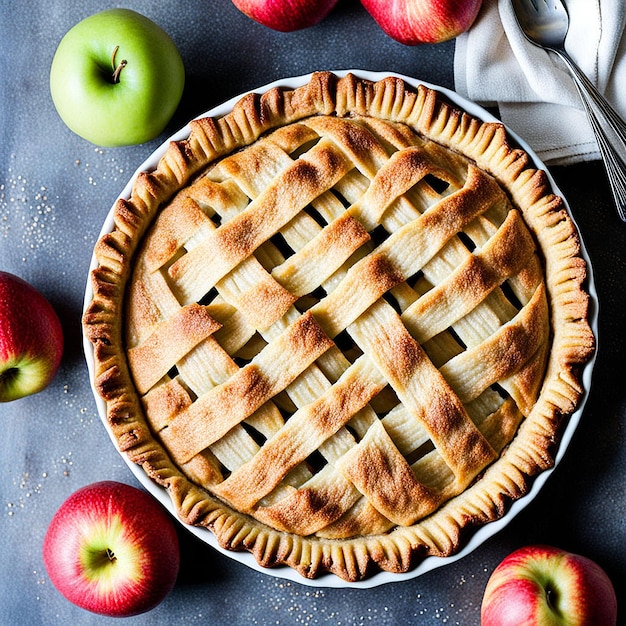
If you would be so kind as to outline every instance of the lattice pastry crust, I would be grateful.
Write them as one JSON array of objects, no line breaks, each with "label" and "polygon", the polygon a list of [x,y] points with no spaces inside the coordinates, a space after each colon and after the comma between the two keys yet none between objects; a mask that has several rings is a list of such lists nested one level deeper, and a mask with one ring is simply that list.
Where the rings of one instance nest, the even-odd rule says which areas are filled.
[{"label": "lattice pastry crust", "polygon": [[588,297],[581,288],[586,274],[575,229],[542,172],[534,169],[526,153],[510,146],[501,125],[480,122],[447,103],[438,93],[420,85],[415,91],[394,77],[376,83],[318,72],[305,87],[247,96],[226,117],[193,121],[189,139],[172,144],[156,169],[137,178],[131,198],[117,203],[114,229],[96,245],[99,266],[93,273],[94,298],[84,317],[85,332],[95,347],[97,389],[106,402],[109,421],[121,449],[168,490],[183,521],[209,527],[224,547],[250,550],[263,565],[286,563],[309,578],[327,570],[353,582],[374,570],[405,571],[426,554],[447,555],[459,548],[462,531],[501,516],[509,502],[526,492],[530,478],[550,466],[562,418],[573,412],[582,390],[576,373],[593,351],[594,339],[587,322]]}]

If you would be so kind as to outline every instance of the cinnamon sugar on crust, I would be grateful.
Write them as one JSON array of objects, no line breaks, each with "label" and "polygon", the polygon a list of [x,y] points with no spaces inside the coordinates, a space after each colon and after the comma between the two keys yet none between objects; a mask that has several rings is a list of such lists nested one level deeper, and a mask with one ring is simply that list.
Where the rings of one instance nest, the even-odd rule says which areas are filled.
[{"label": "cinnamon sugar on crust", "polygon": [[502,517],[509,503],[526,492],[533,477],[553,464],[554,442],[582,394],[579,371],[595,349],[587,318],[589,296],[583,290],[586,273],[575,228],[542,171],[535,169],[526,153],[509,145],[503,126],[476,120],[421,84],[415,90],[394,77],[377,82],[316,72],[304,87],[245,96],[226,117],[192,121],[189,139],[171,144],[155,171],[138,176],[129,199],[117,203],[114,228],[97,243],[93,299],[83,318],[86,335],[95,347],[95,386],[107,403],[107,418],[122,450],[168,491],[182,521],[207,527],[226,548],[251,551],[262,565],[286,564],[310,579],[327,570],[351,582],[379,569],[402,573],[426,555],[447,556],[460,548],[462,530]]}]

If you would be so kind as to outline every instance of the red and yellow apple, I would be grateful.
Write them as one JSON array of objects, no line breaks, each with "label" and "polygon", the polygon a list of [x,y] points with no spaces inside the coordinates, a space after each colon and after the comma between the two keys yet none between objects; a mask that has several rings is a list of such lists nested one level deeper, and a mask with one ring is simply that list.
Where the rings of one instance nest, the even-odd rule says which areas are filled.
[{"label": "red and yellow apple", "polygon": [[519,626],[523,624],[537,626],[615,626],[617,619],[617,601],[614,588],[606,572],[596,563],[587,557],[575,554],[550,546],[532,545],[517,550],[506,557],[494,570],[486,585],[481,608],[481,626]]},{"label": "red and yellow apple", "polygon": [[176,46],[167,33],[147,17],[129,9],[115,8],[94,14],[80,21],[67,32],[59,44],[53,59],[50,72],[50,88],[53,102],[61,118],[73,132],[94,144],[109,147],[139,144],[153,139],[163,131],[175,112],[182,97],[185,79],[183,62]]},{"label": "red and yellow apple", "polygon": [[41,391],[48,386],[56,374],[62,358],[64,344],[62,327],[56,312],[50,303],[39,291],[22,279],[7,272],[0,271],[0,402],[12,401]]},{"label": "red and yellow apple", "polygon": [[361,0],[362,4],[383,30],[391,37],[401,43],[408,45],[416,45],[424,43],[438,43],[452,39],[465,32],[470,28],[477,16],[482,4],[482,0]]},{"label": "red and yellow apple", "polygon": [[113,617],[122,617],[140,614],[153,609],[171,592],[177,578],[180,562],[178,537],[172,518],[154,498],[143,490],[116,481],[102,481],[83,487],[68,497],[53,517],[44,538],[43,549],[44,564],[52,583],[69,601],[91,612]]},{"label": "red and yellow apple", "polygon": [[309,27],[319,23],[337,4],[338,0],[233,0],[233,4],[242,12],[252,19],[261,24],[278,31],[289,32]]}]

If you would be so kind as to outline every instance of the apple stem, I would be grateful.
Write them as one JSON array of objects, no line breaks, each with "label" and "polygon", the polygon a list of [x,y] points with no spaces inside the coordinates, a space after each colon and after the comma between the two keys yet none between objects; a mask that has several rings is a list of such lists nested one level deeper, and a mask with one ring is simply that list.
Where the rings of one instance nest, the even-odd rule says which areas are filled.
[{"label": "apple stem", "polygon": [[127,60],[122,60],[116,67],[115,60],[116,56],[118,49],[119,51],[119,46],[116,46],[112,54],[111,62],[113,70],[113,73],[111,79],[113,84],[119,83],[119,77],[122,70],[127,64]]},{"label": "apple stem", "polygon": [[10,367],[1,373],[0,371],[0,386],[10,383],[11,379],[15,378],[18,373],[18,368],[14,367]]},{"label": "apple stem", "polygon": [[114,562],[116,559],[114,552],[109,548],[107,548],[106,551],[106,556],[110,562]]}]

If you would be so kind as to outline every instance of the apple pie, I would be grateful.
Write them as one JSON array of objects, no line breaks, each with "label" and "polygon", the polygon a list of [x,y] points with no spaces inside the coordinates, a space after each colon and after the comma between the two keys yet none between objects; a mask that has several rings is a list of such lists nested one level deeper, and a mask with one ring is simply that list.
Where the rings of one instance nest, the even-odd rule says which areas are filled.
[{"label": "apple pie", "polygon": [[182,521],[208,528],[226,549],[251,551],[262,566],[288,565],[309,579],[330,572],[348,581],[358,581],[377,571],[406,572],[427,555],[449,556],[460,548],[471,530],[503,515],[510,503],[527,492],[534,476],[552,466],[560,432],[583,395],[580,371],[595,349],[588,317],[587,270],[576,229],[545,175],[497,123],[481,121],[447,100],[438,90],[390,76],[377,82],[319,71],[306,85],[244,96],[226,116],[193,120],[188,138],[171,142],[155,170],[139,174],[129,197],[117,201],[113,227],[96,244],[92,299],[84,311],[84,331],[95,352],[94,386],[106,404],[107,421],[120,450],[167,490]]}]

